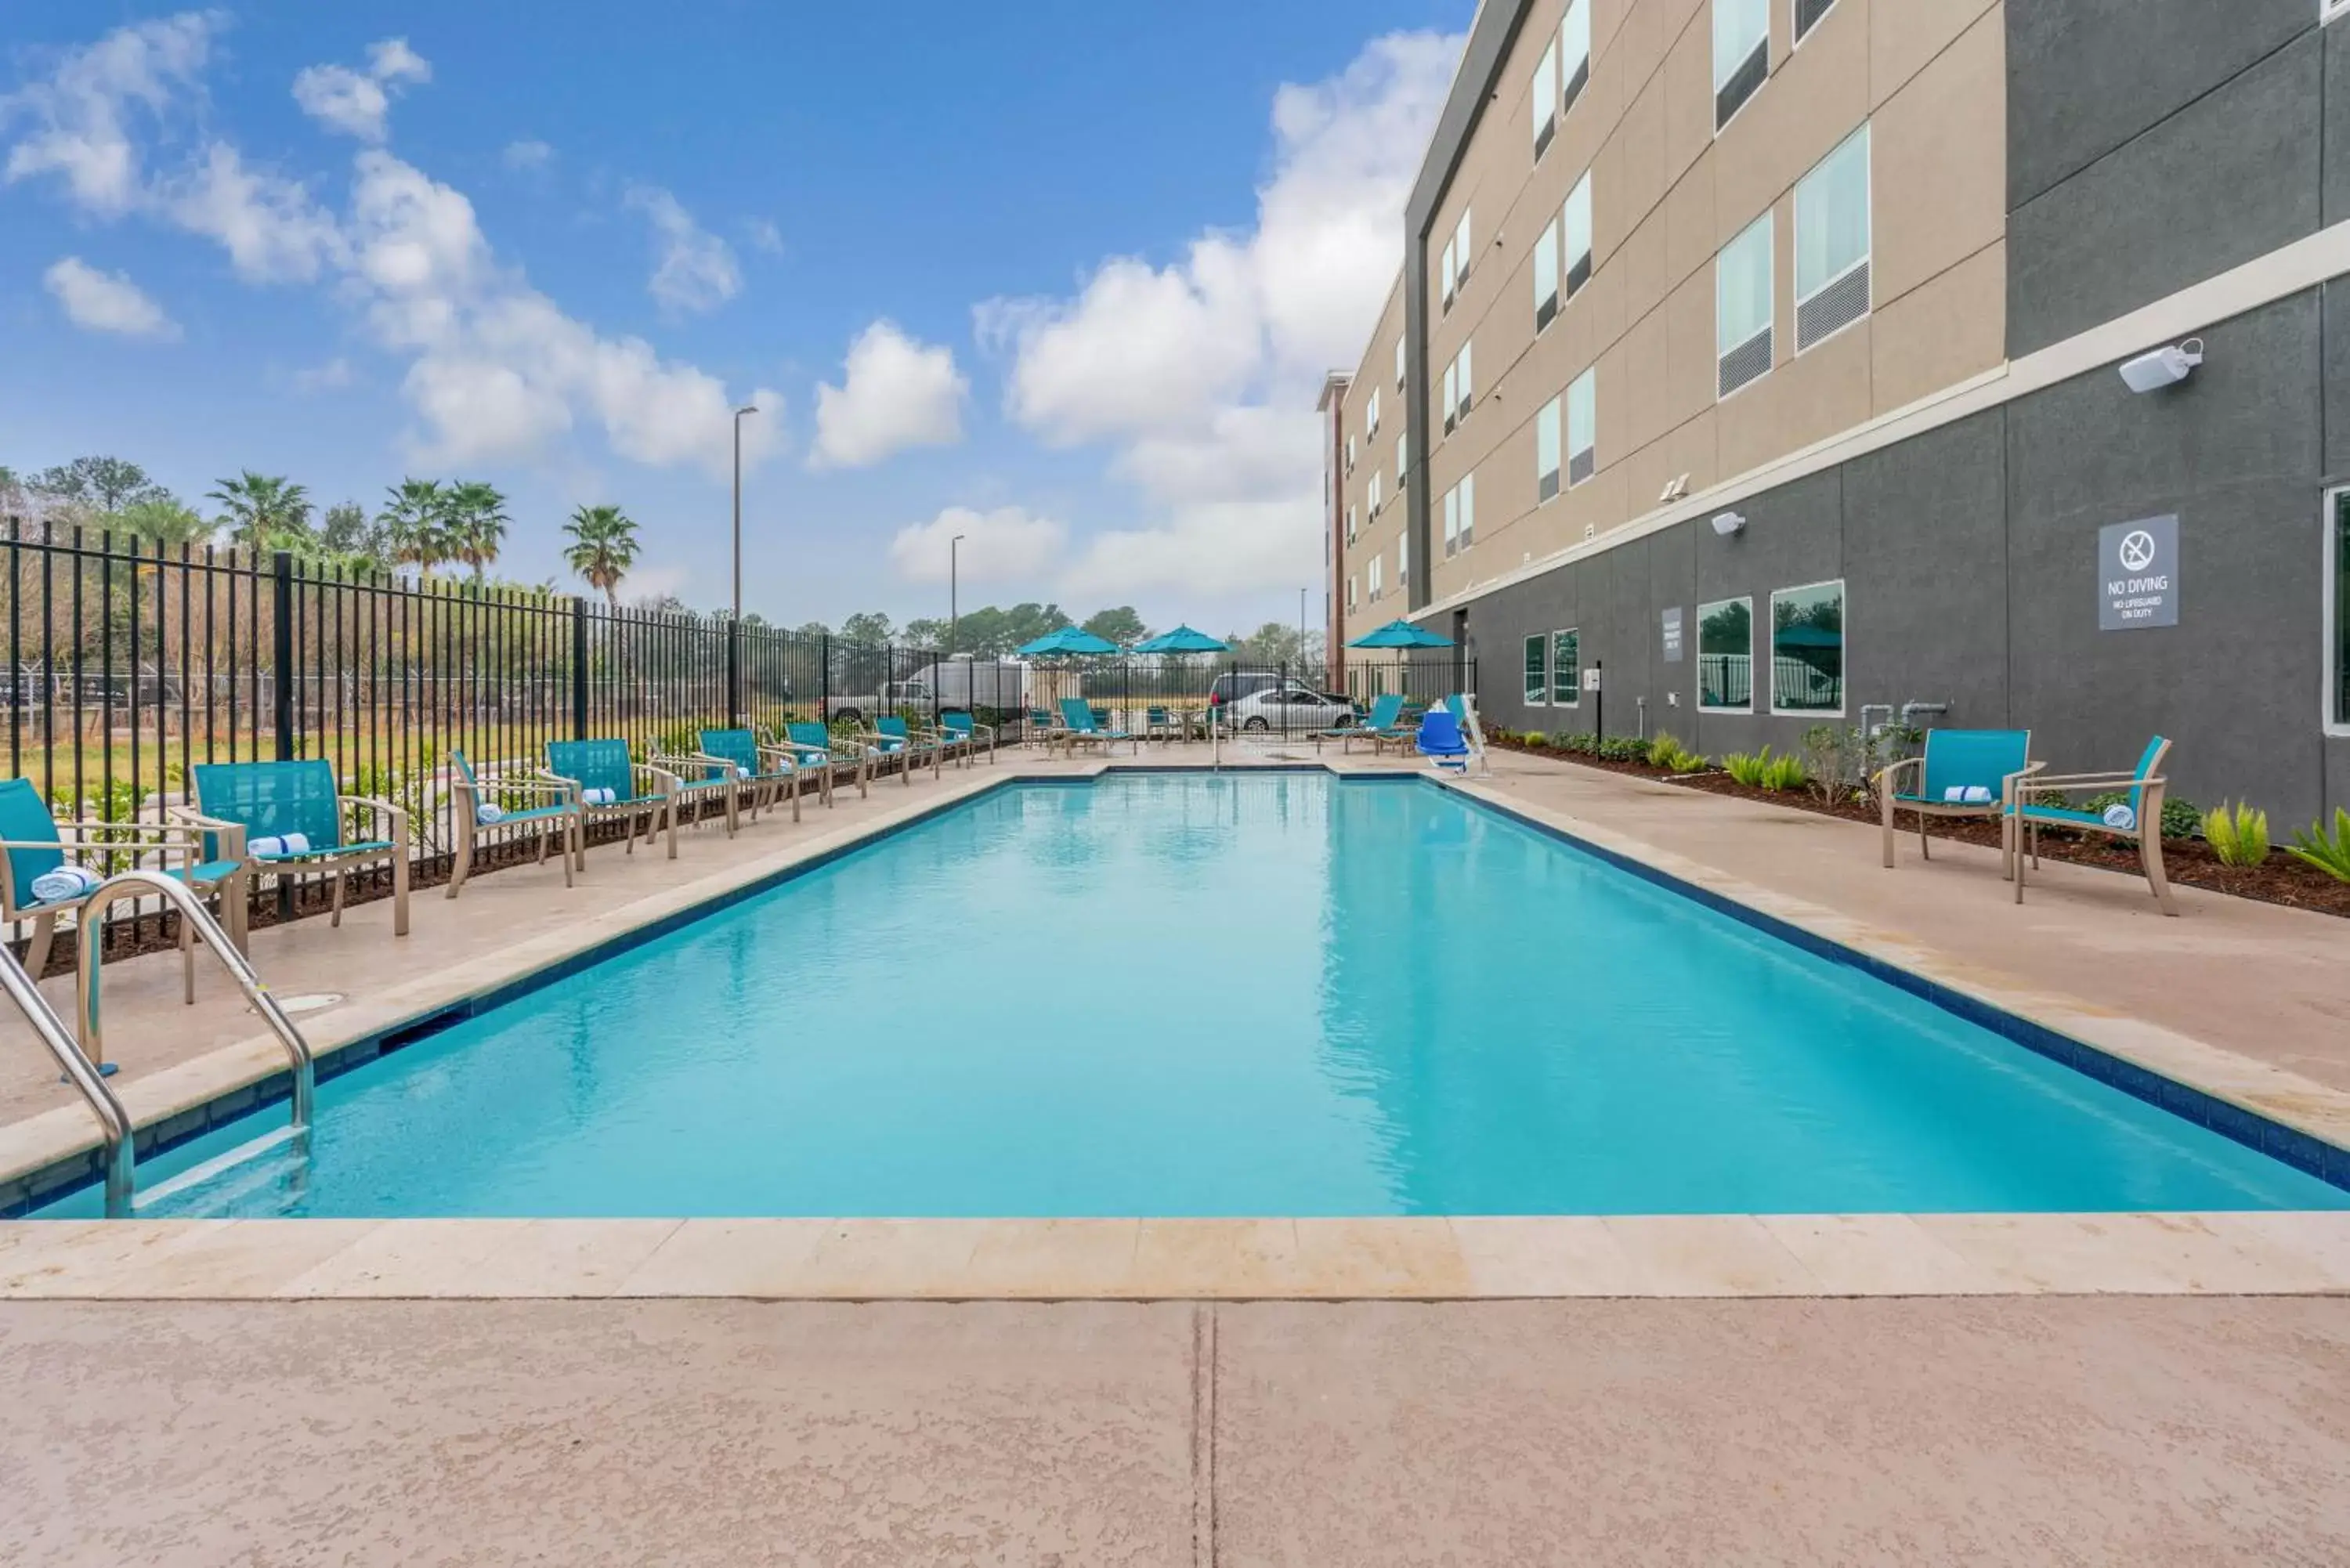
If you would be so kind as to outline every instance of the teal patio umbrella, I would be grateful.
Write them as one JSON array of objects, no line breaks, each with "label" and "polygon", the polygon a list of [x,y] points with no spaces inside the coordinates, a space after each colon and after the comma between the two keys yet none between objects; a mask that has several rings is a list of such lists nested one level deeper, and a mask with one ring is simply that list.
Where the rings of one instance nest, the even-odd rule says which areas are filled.
[{"label": "teal patio umbrella", "polygon": [[1061,655],[1097,655],[1118,652],[1117,645],[1081,628],[1066,627],[1039,638],[1015,649],[1015,657],[1029,658]]},{"label": "teal patio umbrella", "polygon": [[[1155,655],[1226,652],[1229,647],[1226,642],[1185,625],[1180,626],[1138,644],[1133,651]],[[1188,739],[1188,718],[1185,722],[1185,739]]]},{"label": "teal patio umbrella", "polygon": [[1388,649],[1449,648],[1454,646],[1451,639],[1399,618],[1351,641],[1347,646],[1354,649]]}]

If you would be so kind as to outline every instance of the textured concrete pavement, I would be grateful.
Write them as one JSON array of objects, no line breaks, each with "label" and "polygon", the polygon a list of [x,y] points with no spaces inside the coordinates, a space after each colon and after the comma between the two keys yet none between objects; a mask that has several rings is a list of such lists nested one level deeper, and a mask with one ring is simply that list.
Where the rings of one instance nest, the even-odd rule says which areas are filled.
[{"label": "textured concrete pavement", "polygon": [[2341,1563],[2350,1548],[2350,1299],[2143,1299],[1221,1305],[614,1303],[7,1303],[0,1309],[0,1563],[39,1564],[983,1563]]}]

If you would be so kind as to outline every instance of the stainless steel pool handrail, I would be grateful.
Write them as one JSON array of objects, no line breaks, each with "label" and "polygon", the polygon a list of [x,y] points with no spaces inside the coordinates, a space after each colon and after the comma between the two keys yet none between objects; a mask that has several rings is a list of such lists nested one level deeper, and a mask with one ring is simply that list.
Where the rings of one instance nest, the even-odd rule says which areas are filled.
[{"label": "stainless steel pool handrail", "polygon": [[5,944],[0,944],[0,983],[98,1119],[102,1139],[105,1213],[109,1219],[128,1216],[131,1210],[134,1148],[133,1128],[128,1113],[17,959]]},{"label": "stainless steel pool handrail", "polygon": [[[99,932],[104,913],[113,901],[126,896],[159,896],[171,904],[196,936],[219,957],[249,1003],[259,1012],[286,1051],[292,1071],[292,1123],[296,1129],[306,1128],[311,1121],[315,1085],[315,1059],[307,1040],[277,1003],[244,954],[240,951],[185,883],[156,870],[131,868],[109,876],[88,898],[79,914],[82,932]],[[91,1063],[104,1060],[101,1002],[102,956],[100,940],[77,940],[78,1023],[82,1053]]]}]

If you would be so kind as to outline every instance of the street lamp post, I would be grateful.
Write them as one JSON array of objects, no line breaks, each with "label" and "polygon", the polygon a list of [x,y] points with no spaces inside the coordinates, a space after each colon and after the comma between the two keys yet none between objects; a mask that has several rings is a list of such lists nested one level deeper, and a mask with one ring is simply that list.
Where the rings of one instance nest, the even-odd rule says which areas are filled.
[{"label": "street lamp post", "polygon": [[739,726],[742,704],[740,643],[742,614],[742,418],[759,411],[755,405],[743,405],[733,411],[733,435],[732,615],[729,626],[728,654],[729,727]]},{"label": "street lamp post", "polygon": [[1299,636],[1298,660],[1301,670],[1308,665],[1305,636],[1308,587],[1301,587],[1298,628]]},{"label": "street lamp post", "polygon": [[966,535],[957,534],[950,541],[951,562],[950,576],[950,629],[946,652],[951,659],[958,647],[957,628],[959,618],[959,545]]}]

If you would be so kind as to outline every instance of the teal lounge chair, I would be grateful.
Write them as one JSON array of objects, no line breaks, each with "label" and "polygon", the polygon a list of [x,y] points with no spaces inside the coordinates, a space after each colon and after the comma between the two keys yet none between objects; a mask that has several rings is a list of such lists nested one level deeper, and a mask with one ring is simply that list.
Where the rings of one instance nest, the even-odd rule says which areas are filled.
[{"label": "teal lounge chair", "polygon": [[[197,812],[219,826],[211,859],[250,859],[257,871],[275,871],[282,880],[315,871],[332,877],[332,925],[338,927],[345,898],[345,871],[389,863],[393,876],[393,936],[408,933],[411,833],[409,812],[387,800],[339,794],[330,763],[323,759],[195,764],[188,769]],[[369,813],[371,837],[346,838],[347,815]],[[294,834],[307,841],[307,848],[286,846]]]},{"label": "teal lounge chair", "polygon": [[716,761],[733,771],[741,792],[748,797],[752,818],[754,822],[761,808],[786,792],[790,794],[794,822],[801,821],[801,780],[805,771],[794,748],[762,745],[755,731],[748,728],[702,729],[700,734],[701,758]]},{"label": "teal lounge chair", "polygon": [[1385,693],[1376,697],[1367,715],[1353,722],[1310,732],[1317,750],[1324,740],[1339,740],[1343,750],[1350,750],[1353,739],[1367,739],[1376,745],[1381,736],[1392,738],[1409,733],[1397,724],[1404,701],[1399,693]]},{"label": "teal lounge chair", "polygon": [[912,768],[926,757],[937,776],[945,748],[935,732],[913,727],[902,715],[882,715],[874,720],[874,738],[883,757],[894,756],[899,760],[900,775],[910,788]]},{"label": "teal lounge chair", "polygon": [[979,723],[970,712],[951,712],[943,715],[941,722],[950,743],[961,745],[966,759],[972,755],[976,747],[983,742],[991,765],[994,764],[998,732],[995,726]]},{"label": "teal lounge chair", "polygon": [[[0,922],[32,922],[26,970],[36,981],[47,964],[59,916],[81,908],[95,888],[45,899],[33,891],[36,878],[86,857],[101,860],[88,869],[102,877],[107,860],[119,856],[131,862],[151,856],[161,857],[165,873],[186,882],[195,891],[217,895],[222,923],[240,951],[245,950],[248,867],[242,855],[205,855],[208,833],[198,822],[151,823],[55,820],[33,782],[21,777],[0,781]],[[194,1001],[192,930],[182,922],[182,938],[186,1002]]]},{"label": "teal lounge chair", "polygon": [[[584,826],[608,819],[626,823],[625,853],[632,854],[639,822],[650,845],[665,821],[668,827],[668,858],[676,858],[678,839],[674,794],[679,782],[674,774],[656,766],[633,762],[625,739],[607,738],[546,742],[547,765],[542,778],[571,785],[579,795]],[[577,859],[584,869],[584,830]]]},{"label": "teal lounge chair", "polygon": [[[456,837],[454,862],[445,896],[453,900],[471,874],[478,847],[485,836],[510,835],[520,829],[535,832],[539,839],[539,865],[560,837],[567,888],[575,886],[574,867],[578,857],[582,814],[573,788],[525,773],[512,778],[500,767],[485,768],[478,774],[461,748],[450,753]],[[545,803],[522,805],[523,801]]]},{"label": "teal lounge chair", "polygon": [[[1969,730],[1938,729],[1928,732],[1922,755],[1893,762],[1875,776],[1881,811],[1883,866],[1894,867],[1897,813],[1908,810],[1916,817],[1922,857],[1931,858],[1927,826],[1929,817],[2001,818],[2013,797],[2013,784],[2037,767],[2029,760],[2030,730]],[[2012,876],[2012,861],[2003,846],[2002,873]]]},{"label": "teal lounge chair", "polygon": [[788,722],[784,727],[785,743],[803,766],[822,769],[823,800],[829,806],[834,799],[834,784],[842,767],[852,769],[861,797],[869,794],[870,760],[863,745],[839,739],[821,721]]},{"label": "teal lounge chair", "polygon": [[1026,713],[1026,740],[1028,743],[1044,745],[1048,753],[1063,736],[1065,727],[1052,712],[1045,709],[1030,708]]},{"label": "teal lounge chair", "polygon": [[1129,742],[1139,755],[1139,737],[1097,722],[1094,711],[1080,698],[1063,698],[1059,703],[1066,741],[1072,750],[1079,742],[1099,745],[1106,749],[1119,742]]},{"label": "teal lounge chair", "polygon": [[676,779],[671,807],[673,819],[691,803],[697,829],[704,820],[706,804],[714,801],[719,805],[727,837],[733,838],[739,827],[739,809],[747,782],[738,775],[734,763],[700,752],[665,752],[655,750],[648,753],[648,763]]},{"label": "teal lounge chair", "polygon": [[[2004,835],[2015,888],[2015,902],[2022,903],[2026,857],[2036,868],[2039,829],[2043,826],[2134,840],[2139,847],[2142,867],[2162,914],[2175,918],[2178,912],[2166,876],[2161,849],[2161,820],[2168,782],[2160,770],[2171,742],[2158,734],[2150,739],[2133,772],[2126,774],[2038,774],[2018,781]],[[2061,805],[2065,792],[2078,790],[2100,793],[2117,789],[2126,794],[2121,806],[2108,807],[2114,816]],[[2034,796],[2055,794],[2057,802],[2041,802]]]}]

